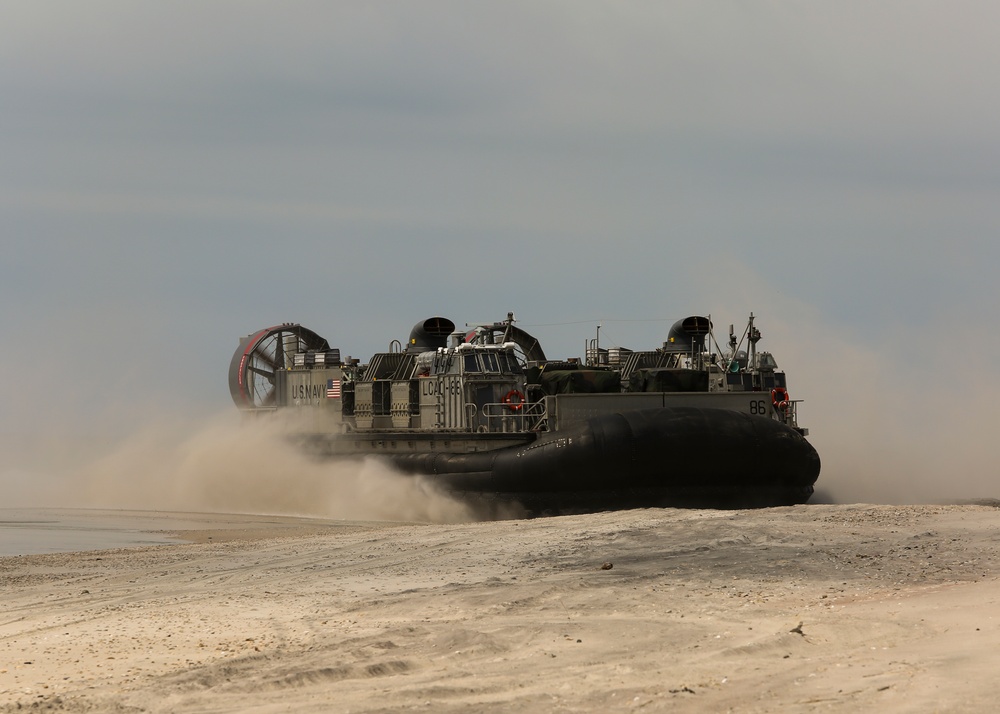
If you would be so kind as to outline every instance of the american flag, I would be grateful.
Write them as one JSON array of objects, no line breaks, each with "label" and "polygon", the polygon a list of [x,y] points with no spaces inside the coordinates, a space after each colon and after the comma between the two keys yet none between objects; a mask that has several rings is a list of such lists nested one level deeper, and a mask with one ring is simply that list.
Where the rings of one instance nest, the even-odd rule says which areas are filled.
[{"label": "american flag", "polygon": [[326,394],[327,398],[332,398],[339,399],[341,396],[341,384],[340,380],[334,379],[329,379],[327,382],[327,389]]}]

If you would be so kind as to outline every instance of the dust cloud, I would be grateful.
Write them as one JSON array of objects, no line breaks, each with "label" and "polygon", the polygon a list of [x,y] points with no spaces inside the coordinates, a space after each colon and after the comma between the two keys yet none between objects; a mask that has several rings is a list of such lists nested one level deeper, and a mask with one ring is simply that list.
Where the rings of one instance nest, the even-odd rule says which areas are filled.
[{"label": "dust cloud", "polygon": [[[732,321],[740,331],[740,322],[752,309],[764,337],[757,348],[773,352],[780,368],[786,370],[791,398],[805,400],[799,406],[799,423],[810,429],[809,440],[819,452],[823,464],[813,501],[831,503],[926,504],[992,499],[1000,496],[1000,469],[997,465],[996,413],[1000,405],[1000,385],[991,377],[1000,348],[998,335],[983,335],[973,349],[962,340],[982,333],[969,315],[928,315],[921,325],[867,323],[859,328],[833,324],[812,306],[776,290],[773,281],[752,278],[751,272],[740,266],[731,266],[729,284],[740,286],[737,292],[719,291],[716,333],[724,338]],[[746,315],[733,314],[733,305],[747,305]]]},{"label": "dust cloud", "polygon": [[443,523],[468,522],[484,515],[441,492],[423,478],[399,474],[378,460],[315,461],[300,451],[277,425],[265,419],[242,421],[234,414],[206,419],[200,423],[162,417],[144,424],[131,434],[81,461],[85,449],[64,451],[65,458],[6,471],[2,482],[9,484],[7,505],[58,506],[293,515],[336,519],[409,521]]},{"label": "dust cloud", "polygon": [[788,351],[790,383],[800,390],[811,431],[810,439],[824,459],[820,487],[837,502],[907,503],[944,503],[1000,496],[994,431],[996,405],[1000,403],[1000,390],[997,385],[970,377],[989,373],[983,356],[963,355],[960,374],[945,356],[930,353],[914,356],[910,344],[889,334],[879,342],[857,343],[846,333],[827,330],[825,335],[805,333],[815,351],[795,357],[796,350]]}]

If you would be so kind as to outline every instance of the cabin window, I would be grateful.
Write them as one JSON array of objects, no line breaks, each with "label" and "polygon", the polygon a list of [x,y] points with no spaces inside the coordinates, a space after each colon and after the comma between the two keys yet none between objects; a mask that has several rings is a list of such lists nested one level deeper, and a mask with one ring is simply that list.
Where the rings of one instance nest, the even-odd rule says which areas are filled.
[{"label": "cabin window", "polygon": [[485,353],[481,355],[486,373],[487,372],[498,373],[500,369],[496,353]]},{"label": "cabin window", "polygon": [[521,374],[522,372],[520,364],[512,354],[504,352],[497,355],[500,362],[501,371],[504,373],[513,374]]},{"label": "cabin window", "polygon": [[764,352],[759,355],[758,368],[761,371],[772,371],[777,369],[777,364],[771,353]]},{"label": "cabin window", "polygon": [[466,354],[464,360],[464,371],[467,373],[478,373],[482,371],[476,354]]}]

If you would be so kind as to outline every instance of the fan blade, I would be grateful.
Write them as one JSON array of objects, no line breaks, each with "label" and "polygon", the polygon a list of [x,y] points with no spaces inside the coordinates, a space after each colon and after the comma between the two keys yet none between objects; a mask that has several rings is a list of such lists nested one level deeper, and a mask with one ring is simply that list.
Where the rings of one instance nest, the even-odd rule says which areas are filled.
[{"label": "fan blade", "polygon": [[247,367],[247,372],[255,374],[263,377],[273,384],[276,376],[274,371],[267,371],[251,364],[251,365]]}]

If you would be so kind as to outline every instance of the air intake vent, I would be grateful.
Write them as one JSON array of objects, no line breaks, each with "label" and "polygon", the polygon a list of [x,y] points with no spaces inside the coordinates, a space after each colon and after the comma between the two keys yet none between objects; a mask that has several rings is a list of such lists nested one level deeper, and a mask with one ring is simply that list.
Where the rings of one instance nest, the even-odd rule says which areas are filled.
[{"label": "air intake vent", "polygon": [[698,316],[690,316],[675,323],[671,328],[668,334],[667,340],[664,344],[664,350],[670,352],[699,352],[704,350],[704,338],[711,330],[712,325],[708,317]]},{"label": "air intake vent", "polygon": [[406,351],[418,353],[435,350],[440,347],[447,347],[447,339],[455,330],[455,325],[451,320],[441,317],[432,317],[418,323],[412,328]]}]

